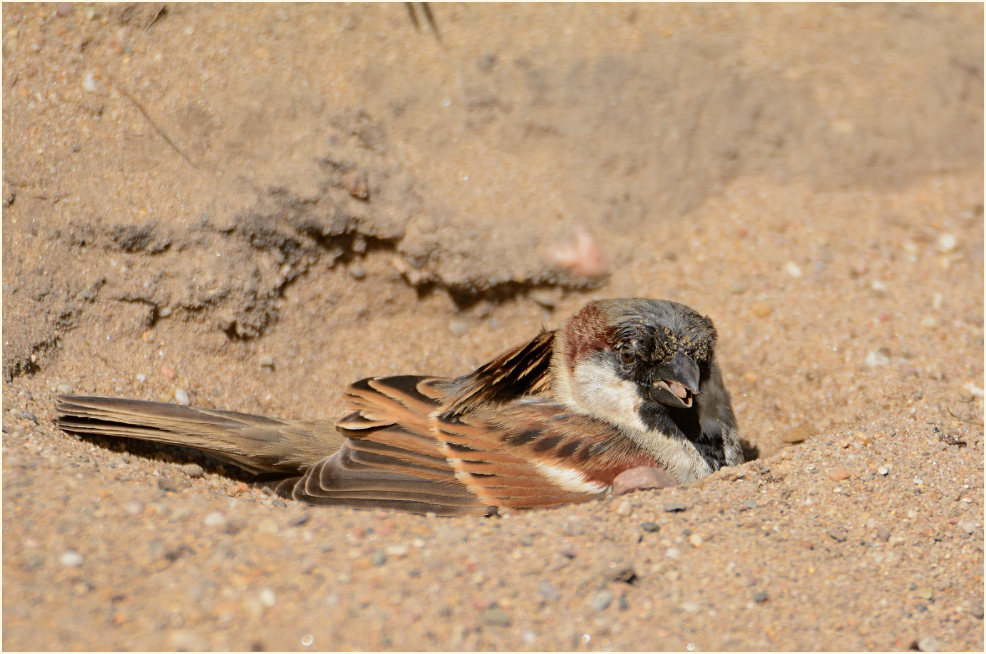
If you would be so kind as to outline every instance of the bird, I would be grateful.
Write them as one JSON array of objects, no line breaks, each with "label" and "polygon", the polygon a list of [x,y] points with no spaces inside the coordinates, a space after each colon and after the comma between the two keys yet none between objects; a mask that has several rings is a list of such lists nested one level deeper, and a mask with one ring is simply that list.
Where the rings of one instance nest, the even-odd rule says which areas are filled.
[{"label": "bird", "polygon": [[736,420],[715,354],[717,333],[711,319],[678,302],[641,298],[624,298],[589,301],[555,330],[542,329],[530,340],[507,350],[468,374],[452,378],[416,375],[368,377],[345,388],[346,413],[340,420],[287,420],[207,408],[107,397],[60,395],[56,400],[57,425],[73,434],[132,438],[194,448],[250,473],[279,496],[313,504],[396,510],[443,516],[486,515],[579,502],[609,495],[622,477],[649,471],[640,487],[664,487],[692,482],[721,468],[744,462]]}]

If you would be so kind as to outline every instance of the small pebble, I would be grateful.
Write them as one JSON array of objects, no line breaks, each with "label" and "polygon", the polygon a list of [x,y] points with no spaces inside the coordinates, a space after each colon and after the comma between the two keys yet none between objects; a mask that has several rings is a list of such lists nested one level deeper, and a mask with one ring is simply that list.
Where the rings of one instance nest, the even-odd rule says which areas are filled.
[{"label": "small pebble", "polygon": [[848,536],[847,532],[844,528],[840,527],[834,527],[826,532],[828,536],[837,542],[845,542]]},{"label": "small pebble", "polygon": [[274,369],[274,360],[272,356],[265,354],[258,357],[258,365],[263,368],[267,368]]},{"label": "small pebble", "polygon": [[888,365],[890,362],[890,358],[883,347],[878,350],[872,351],[867,354],[864,360],[864,364],[868,367],[875,367]]},{"label": "small pebble", "polygon": [[967,534],[971,534],[978,530],[980,526],[980,523],[972,521],[963,521],[956,524],[960,529]]},{"label": "small pebble", "polygon": [[687,504],[683,502],[677,501],[669,502],[663,505],[663,510],[670,513],[679,512],[684,512],[689,508]]},{"label": "small pebble", "polygon": [[224,514],[220,512],[210,512],[204,519],[204,525],[208,527],[215,527],[224,525],[226,521]]},{"label": "small pebble", "polygon": [[590,605],[593,610],[602,611],[609,607],[614,598],[612,591],[605,589],[595,594],[590,601]]},{"label": "small pebble", "polygon": [[785,272],[790,276],[794,278],[799,278],[802,276],[802,272],[799,266],[793,262],[787,262],[785,265]]},{"label": "small pebble", "polygon": [[876,530],[876,536],[879,540],[884,542],[888,541],[891,535],[887,529],[883,527],[878,527]]},{"label": "small pebble", "polygon": [[693,533],[688,538],[689,542],[692,546],[696,548],[700,548],[703,544],[703,540],[701,536]]},{"label": "small pebble", "polygon": [[409,551],[409,547],[404,544],[397,544],[386,547],[385,553],[387,557],[402,558],[407,555]]},{"label": "small pebble", "polygon": [[188,476],[193,478],[197,478],[203,476],[204,470],[199,464],[193,463],[189,463],[181,466],[182,471]]},{"label": "small pebble", "polygon": [[57,393],[65,395],[73,393],[73,387],[67,384],[57,384],[56,389]]},{"label": "small pebble", "polygon": [[269,588],[264,588],[259,591],[258,599],[262,605],[268,608],[275,606],[276,602],[276,596],[274,591]]},{"label": "small pebble", "polygon": [[467,326],[465,322],[461,320],[451,320],[448,326],[451,333],[456,336],[460,336],[464,334],[467,330]]},{"label": "small pebble", "polygon": [[765,318],[770,315],[771,311],[770,307],[763,303],[758,302],[751,305],[750,309],[754,316],[758,318]]},{"label": "small pebble", "polygon": [[890,471],[890,467],[886,465],[882,465],[877,468],[877,473],[882,476],[886,476],[888,475]]},{"label": "small pebble", "polygon": [[190,406],[190,399],[187,392],[183,389],[179,388],[175,390],[175,399],[178,404],[184,406]]},{"label": "small pebble", "polygon": [[138,383],[142,384],[146,382],[147,377],[144,374],[140,373],[142,374],[137,374],[135,377]]},{"label": "small pebble", "polygon": [[660,530],[660,526],[656,523],[648,521],[640,523],[640,528],[644,531],[650,533],[657,532]]},{"label": "small pebble", "polygon": [[507,627],[512,624],[512,620],[508,614],[503,610],[497,607],[492,607],[485,610],[482,615],[482,619],[484,623],[490,626]]},{"label": "small pebble", "polygon": [[529,298],[542,307],[549,310],[553,310],[557,304],[558,299],[551,291],[537,289],[532,291],[528,295]]},{"label": "small pebble", "polygon": [[386,563],[387,559],[387,554],[383,551],[376,551],[372,553],[369,560],[372,565],[378,567],[382,566]]},{"label": "small pebble", "polygon": [[938,652],[942,650],[942,644],[938,639],[932,636],[924,636],[918,640],[915,644],[918,651],[927,652]]},{"label": "small pebble", "polygon": [[934,595],[932,588],[928,586],[923,586],[915,589],[914,591],[914,595],[919,598],[927,600],[931,600]]},{"label": "small pebble", "polygon": [[887,294],[888,289],[886,285],[882,282],[878,280],[874,280],[870,286],[872,292],[877,296],[883,296]]},{"label": "small pebble", "polygon": [[179,485],[172,479],[167,477],[163,477],[158,479],[157,484],[159,489],[168,492],[176,492],[180,490]]},{"label": "small pebble", "polygon": [[671,547],[666,550],[666,554],[667,558],[676,559],[680,556],[680,552],[676,547]]},{"label": "small pebble", "polygon": [[757,591],[753,596],[753,601],[758,604],[762,604],[768,601],[769,597],[767,593],[763,591]]},{"label": "small pebble", "polygon": [[70,549],[62,553],[59,560],[62,565],[66,567],[78,567],[82,565],[84,558],[78,551]]},{"label": "small pebble", "polygon": [[782,433],[780,437],[783,442],[793,444],[801,443],[817,436],[819,433],[818,429],[812,425],[807,423],[801,423],[795,427]]},{"label": "small pebble", "polygon": [[538,584],[538,593],[543,597],[549,600],[556,600],[561,597],[561,593],[548,581],[542,579]]},{"label": "small pebble", "polygon": [[209,648],[209,643],[203,635],[197,632],[189,630],[178,630],[170,632],[167,641],[170,650],[181,652],[189,652],[204,651]]},{"label": "small pebble", "polygon": [[830,471],[828,475],[829,479],[833,481],[840,481],[848,479],[850,477],[850,473],[846,470],[841,468]]},{"label": "small pebble", "polygon": [[363,171],[351,171],[343,175],[342,185],[353,198],[364,200],[369,199],[369,191],[367,174]]},{"label": "small pebble", "polygon": [[352,263],[348,268],[348,272],[353,279],[360,280],[364,279],[367,275],[367,271],[364,266],[358,263]]},{"label": "small pebble", "polygon": [[94,76],[93,72],[89,71],[85,75],[83,79],[82,86],[85,91],[90,92],[96,92],[96,85]]},{"label": "small pebble", "polygon": [[944,233],[939,236],[937,243],[937,247],[940,253],[947,254],[952,252],[957,248],[958,242],[955,235],[948,233]]},{"label": "small pebble", "polygon": [[628,500],[624,500],[618,504],[615,511],[618,515],[623,516],[628,516],[632,511],[632,506]]},{"label": "small pebble", "polygon": [[176,372],[172,366],[166,364],[161,366],[160,370],[160,374],[169,380],[173,380],[176,376]]}]

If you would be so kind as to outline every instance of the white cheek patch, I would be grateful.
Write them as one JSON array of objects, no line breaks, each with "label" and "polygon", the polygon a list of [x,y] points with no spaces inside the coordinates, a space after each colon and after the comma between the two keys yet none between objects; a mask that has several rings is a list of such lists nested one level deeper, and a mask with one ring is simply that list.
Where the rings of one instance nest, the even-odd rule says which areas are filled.
[{"label": "white cheek patch", "polygon": [[638,412],[641,402],[635,383],[617,377],[608,364],[590,360],[579,362],[572,373],[572,396],[579,409],[584,412],[615,425],[645,432],[647,428],[640,418]]},{"label": "white cheek patch", "polygon": [[600,482],[589,481],[580,473],[573,469],[541,462],[533,462],[538,472],[550,480],[556,485],[568,491],[586,493],[600,493],[608,487]]}]

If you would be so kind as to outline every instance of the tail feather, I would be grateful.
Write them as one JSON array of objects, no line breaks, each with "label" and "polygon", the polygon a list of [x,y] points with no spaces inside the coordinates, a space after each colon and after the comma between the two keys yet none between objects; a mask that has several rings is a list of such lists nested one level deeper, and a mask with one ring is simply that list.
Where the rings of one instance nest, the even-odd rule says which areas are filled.
[{"label": "tail feather", "polygon": [[124,437],[190,447],[203,451],[216,458],[255,474],[303,472],[320,460],[338,450],[344,439],[330,422],[283,420],[214,409],[188,407],[172,404],[104,397],[60,396],[55,404],[59,428],[71,433]]}]

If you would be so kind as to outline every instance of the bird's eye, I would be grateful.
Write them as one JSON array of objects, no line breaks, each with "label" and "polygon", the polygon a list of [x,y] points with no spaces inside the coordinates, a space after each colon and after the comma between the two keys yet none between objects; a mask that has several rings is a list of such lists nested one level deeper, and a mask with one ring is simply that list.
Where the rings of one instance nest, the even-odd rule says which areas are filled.
[{"label": "bird's eye", "polygon": [[628,349],[620,349],[618,354],[620,361],[623,366],[628,367],[632,365],[635,359],[633,352]]}]

